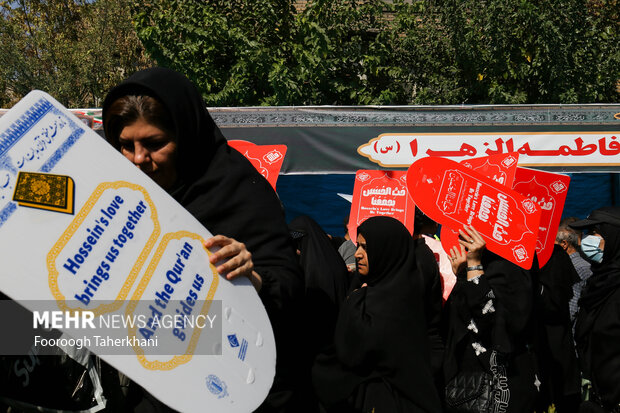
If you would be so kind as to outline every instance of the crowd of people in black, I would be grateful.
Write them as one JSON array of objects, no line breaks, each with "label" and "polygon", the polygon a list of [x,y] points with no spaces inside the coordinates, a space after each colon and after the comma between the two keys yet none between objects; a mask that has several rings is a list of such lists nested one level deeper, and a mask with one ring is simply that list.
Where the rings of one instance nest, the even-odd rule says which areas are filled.
[{"label": "crowd of people in black", "polygon": [[[435,234],[429,232],[428,218],[419,210],[413,237],[401,222],[389,217],[371,217],[358,226],[356,242],[327,234],[308,215],[286,223],[278,196],[245,158],[229,146],[209,114],[196,87],[182,75],[167,69],[156,68],[136,73],[109,93],[102,110],[106,139],[216,235],[205,242],[205,247],[220,246],[210,261],[227,261],[216,269],[226,278],[249,277],[268,312],[276,340],[277,358],[274,385],[257,412],[429,412],[541,412],[620,412],[620,208],[606,207],[593,211],[586,220],[568,219],[561,224],[550,261],[526,270],[487,250],[484,238],[471,226],[460,229],[459,246],[448,255],[456,282],[449,295],[444,294],[446,279],[428,242]],[[97,358],[95,365],[107,411],[153,412],[171,410],[123,375]],[[17,400],[1,385],[0,402],[10,411],[88,411],[94,403],[87,397],[61,397],[60,392],[95,393],[85,374],[80,389],[73,388],[75,381],[48,397]],[[15,373],[5,372],[2,383],[9,383]],[[304,342],[303,352],[291,341]],[[67,378],[57,371],[47,377]]]}]

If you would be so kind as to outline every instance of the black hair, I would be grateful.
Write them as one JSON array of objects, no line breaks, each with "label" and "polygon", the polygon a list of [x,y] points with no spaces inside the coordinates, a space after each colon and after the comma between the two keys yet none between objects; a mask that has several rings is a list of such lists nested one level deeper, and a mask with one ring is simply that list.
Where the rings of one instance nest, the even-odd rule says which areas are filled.
[{"label": "black hair", "polygon": [[175,128],[171,117],[164,105],[155,98],[147,95],[127,95],[119,98],[112,103],[106,112],[103,121],[106,134],[106,138],[116,149],[120,149],[119,141],[119,137],[123,129],[140,119],[144,119],[148,123],[160,129],[169,136],[176,140],[174,132]]}]

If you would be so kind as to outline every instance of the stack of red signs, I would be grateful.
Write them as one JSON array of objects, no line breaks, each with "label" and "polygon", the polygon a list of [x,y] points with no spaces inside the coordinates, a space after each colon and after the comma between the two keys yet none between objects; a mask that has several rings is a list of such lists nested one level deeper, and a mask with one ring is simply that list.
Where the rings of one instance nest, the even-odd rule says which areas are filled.
[{"label": "stack of red signs", "polygon": [[257,145],[248,141],[240,140],[229,140],[228,144],[245,156],[265,179],[270,183],[274,190],[276,189],[276,184],[279,174],[287,149],[286,145]]},{"label": "stack of red signs", "polygon": [[[491,157],[467,160],[468,166],[447,159],[434,157],[424,158],[412,164],[407,173],[408,190],[414,201],[426,215],[448,228],[459,229],[466,225],[472,225],[485,239],[488,249],[526,269],[531,268],[535,250],[539,257],[540,265],[544,265],[550,256],[568,188],[568,176],[516,167],[517,154],[506,154],[495,160]],[[450,238],[444,244],[444,248],[453,245],[456,240],[454,232],[442,231],[442,237]]]},{"label": "stack of red signs", "polygon": [[[514,152],[513,153],[501,154],[465,160],[459,163],[485,176],[490,178],[494,181],[509,188],[511,188],[515,178],[519,154]],[[460,251],[460,245],[458,241],[459,235],[458,230],[463,227],[453,228],[446,226],[442,226],[441,233],[441,243],[448,256],[454,246]]]},{"label": "stack of red signs", "polygon": [[353,196],[348,228],[351,239],[356,242],[357,228],[363,221],[374,216],[389,216],[397,219],[404,224],[411,233],[413,232],[413,225],[415,214],[415,205],[407,193],[406,176],[406,171],[359,170],[356,174]]}]

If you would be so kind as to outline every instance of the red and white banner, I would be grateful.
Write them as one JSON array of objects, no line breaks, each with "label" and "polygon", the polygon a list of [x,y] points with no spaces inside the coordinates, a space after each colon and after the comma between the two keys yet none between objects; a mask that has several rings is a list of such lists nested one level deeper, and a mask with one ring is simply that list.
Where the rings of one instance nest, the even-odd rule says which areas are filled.
[{"label": "red and white banner", "polygon": [[568,191],[570,176],[559,174],[518,167],[515,180],[513,184],[513,189],[523,195],[529,198],[540,207],[541,213],[536,250],[538,256],[539,266],[544,266],[551,256],[565,201]]},{"label": "red and white banner", "polygon": [[[461,164],[479,173],[508,188],[511,188],[514,181],[519,157],[519,153],[509,153],[507,154],[495,155],[477,158],[461,161]],[[442,226],[441,233],[441,242],[445,252],[449,255],[452,248],[456,247],[460,249],[458,229],[462,228],[451,228],[447,226]]]},{"label": "red and white banner", "polygon": [[389,216],[397,219],[405,225],[412,234],[415,214],[415,205],[407,193],[406,178],[406,171],[358,170],[356,176],[348,228],[351,239],[356,243],[357,228],[363,221],[374,216]]},{"label": "red and white banner", "polygon": [[535,250],[541,213],[538,205],[528,198],[460,164],[445,158],[432,158],[428,157],[416,161],[407,171],[407,183],[409,192],[420,209],[432,219],[443,225],[453,228],[462,228],[465,224],[473,226],[486,241],[488,249],[526,269],[531,267]]},{"label": "red and white banner", "polygon": [[384,167],[407,167],[420,158],[431,156],[447,158],[458,162],[477,157],[519,152],[521,166],[607,166],[620,165],[620,132],[523,132],[505,133],[384,133],[357,148],[359,154]]},{"label": "red and white banner", "polygon": [[228,144],[245,156],[265,179],[269,181],[274,190],[276,189],[276,184],[279,174],[287,149],[286,145],[257,145],[248,141],[240,140],[229,140]]}]

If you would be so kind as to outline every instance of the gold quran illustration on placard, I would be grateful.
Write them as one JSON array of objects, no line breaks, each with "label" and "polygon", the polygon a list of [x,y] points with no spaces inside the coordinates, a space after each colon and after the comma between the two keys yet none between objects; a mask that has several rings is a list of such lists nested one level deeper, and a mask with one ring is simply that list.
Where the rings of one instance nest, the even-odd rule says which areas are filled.
[{"label": "gold quran illustration on placard", "polygon": [[18,205],[22,206],[73,214],[74,204],[74,182],[72,178],[68,176],[41,173],[19,172],[13,199]]}]

